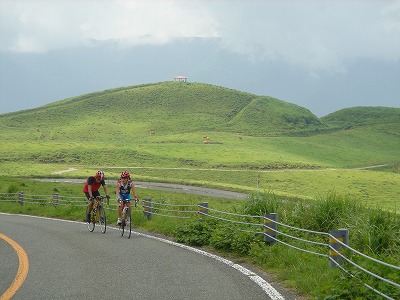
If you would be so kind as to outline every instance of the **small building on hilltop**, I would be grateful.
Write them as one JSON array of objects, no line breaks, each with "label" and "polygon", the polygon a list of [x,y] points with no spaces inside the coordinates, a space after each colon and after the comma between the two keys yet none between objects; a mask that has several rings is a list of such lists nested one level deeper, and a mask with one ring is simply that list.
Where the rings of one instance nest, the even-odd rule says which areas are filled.
[{"label": "small building on hilltop", "polygon": [[174,81],[185,82],[187,81],[187,77],[185,76],[175,76]]}]

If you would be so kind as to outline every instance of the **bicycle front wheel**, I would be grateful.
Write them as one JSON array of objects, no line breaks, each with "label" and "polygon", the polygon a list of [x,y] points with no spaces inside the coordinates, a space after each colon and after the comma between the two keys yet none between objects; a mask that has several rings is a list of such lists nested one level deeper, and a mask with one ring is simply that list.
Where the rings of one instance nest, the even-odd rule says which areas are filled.
[{"label": "bicycle front wheel", "polygon": [[98,217],[98,223],[101,229],[101,232],[104,234],[106,231],[106,215],[105,210],[103,206],[101,206],[100,208],[99,206]]}]

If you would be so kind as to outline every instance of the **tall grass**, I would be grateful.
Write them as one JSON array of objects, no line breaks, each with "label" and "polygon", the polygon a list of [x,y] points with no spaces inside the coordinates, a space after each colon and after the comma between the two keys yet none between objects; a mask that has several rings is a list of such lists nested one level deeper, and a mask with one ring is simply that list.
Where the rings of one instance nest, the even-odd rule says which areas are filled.
[{"label": "tall grass", "polygon": [[[400,221],[398,215],[390,212],[369,208],[360,202],[346,195],[332,191],[326,195],[313,201],[307,201],[278,196],[272,193],[254,193],[250,199],[235,209],[235,212],[253,215],[262,215],[267,213],[276,212],[280,222],[299,228],[328,233],[331,229],[348,228],[350,237],[349,244],[354,248],[370,256],[378,258],[392,264],[397,265],[400,258]],[[325,299],[353,299],[360,297],[375,299],[376,294],[362,287],[358,278],[348,278],[338,270],[330,268],[327,259],[299,251],[278,243],[271,247],[264,243],[261,236],[235,230],[231,225],[211,219],[178,226],[175,236],[179,241],[190,243],[195,242],[196,245],[208,245],[220,250],[247,257],[255,263],[275,272],[280,280],[306,294],[322,299],[329,296],[333,298]],[[397,282],[400,278],[397,272],[389,269],[375,267],[377,274],[385,275]],[[360,276],[372,286],[378,288],[380,283],[365,276]],[[395,289],[385,287],[383,291],[391,295],[395,295]],[[307,249],[307,245],[295,241],[296,246]],[[344,276],[347,280],[346,285],[342,283]],[[359,270],[352,270],[356,275]],[[366,266],[364,261],[359,264]]]}]

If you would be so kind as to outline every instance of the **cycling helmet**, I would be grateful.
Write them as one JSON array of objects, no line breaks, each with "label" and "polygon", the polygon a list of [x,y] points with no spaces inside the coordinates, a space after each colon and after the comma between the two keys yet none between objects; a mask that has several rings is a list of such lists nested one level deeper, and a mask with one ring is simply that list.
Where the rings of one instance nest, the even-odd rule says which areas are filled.
[{"label": "cycling helmet", "polygon": [[103,180],[104,178],[104,172],[100,170],[99,169],[96,173],[95,177],[100,180]]},{"label": "cycling helmet", "polygon": [[123,171],[121,174],[121,178],[128,178],[129,180],[130,176],[130,173],[126,171]]}]

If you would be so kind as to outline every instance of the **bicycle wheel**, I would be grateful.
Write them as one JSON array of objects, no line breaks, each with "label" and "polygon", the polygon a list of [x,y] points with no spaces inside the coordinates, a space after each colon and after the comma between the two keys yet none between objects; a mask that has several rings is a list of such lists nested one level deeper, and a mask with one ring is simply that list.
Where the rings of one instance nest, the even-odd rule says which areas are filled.
[{"label": "bicycle wheel", "polygon": [[[93,220],[93,212],[91,212],[90,215],[90,223],[87,223],[88,230],[91,232],[93,232],[95,227],[95,222]],[[87,215],[87,210],[86,209],[85,220]]]},{"label": "bicycle wheel", "polygon": [[126,221],[126,228],[128,236],[129,239],[131,236],[131,226],[132,222],[131,215],[131,211],[132,210],[128,209]]},{"label": "bicycle wheel", "polygon": [[101,232],[104,234],[106,231],[106,215],[105,210],[103,206],[100,206],[98,212],[98,223],[101,229]]}]

